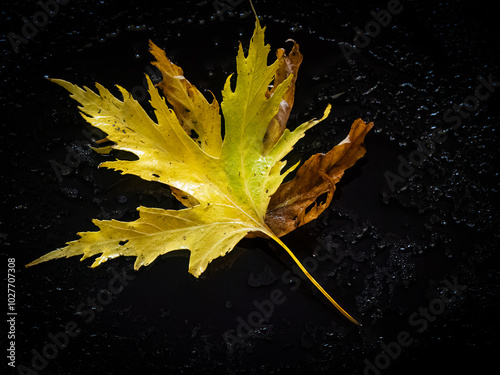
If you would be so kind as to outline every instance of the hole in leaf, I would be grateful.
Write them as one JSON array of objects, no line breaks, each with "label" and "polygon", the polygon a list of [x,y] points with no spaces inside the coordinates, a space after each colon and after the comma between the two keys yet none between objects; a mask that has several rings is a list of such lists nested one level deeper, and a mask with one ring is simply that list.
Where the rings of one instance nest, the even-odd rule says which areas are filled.
[{"label": "hole in leaf", "polygon": [[307,215],[314,206],[315,208],[315,204],[317,204],[319,206],[320,206],[326,202],[328,197],[328,193],[323,193],[323,194],[319,196],[316,200],[305,209],[305,214]]},{"label": "hole in leaf", "polygon": [[128,243],[130,241],[128,240],[123,240],[119,242],[119,245],[122,246]]},{"label": "hole in leaf", "polygon": [[190,136],[193,139],[197,139],[199,136],[194,129],[191,129]]},{"label": "hole in leaf", "polygon": [[308,207],[307,206],[305,210],[305,214],[306,216],[315,205],[316,205],[314,201],[313,203],[311,203]]},{"label": "hole in leaf", "polygon": [[325,203],[326,203],[326,202],[328,198],[328,192],[325,192],[316,199],[316,203],[319,205],[321,205]]}]

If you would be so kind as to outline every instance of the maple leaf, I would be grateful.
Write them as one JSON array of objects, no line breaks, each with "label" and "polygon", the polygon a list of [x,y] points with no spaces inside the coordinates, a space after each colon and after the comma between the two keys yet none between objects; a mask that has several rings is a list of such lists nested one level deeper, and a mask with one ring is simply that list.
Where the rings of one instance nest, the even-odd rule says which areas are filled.
[{"label": "maple leaf", "polygon": [[[327,106],[322,117],[305,122],[292,131],[285,128],[293,103],[296,75],[302,59],[296,42],[288,56],[279,49],[275,63],[266,65],[270,47],[264,43],[264,30],[256,19],[255,29],[246,56],[240,43],[236,60],[237,72],[235,89],[231,87],[232,75],[227,78],[223,91],[221,107],[225,123],[225,134],[222,140],[219,105],[214,97],[211,103],[184,77],[182,69],[171,62],[160,48],[150,42],[151,52],[156,59],[153,63],[162,73],[163,79],[159,86],[165,97],[161,97],[150,78],[146,76],[151,103],[156,119],[152,119],[126,89],[117,86],[124,100],[117,98],[101,85],[96,83],[98,94],[86,87],[81,88],[64,80],[50,79],[72,93],[70,97],[80,103],[79,108],[84,119],[107,134],[106,140],[114,142],[112,149],[133,152],[139,159],[107,161],[99,166],[135,175],[149,181],[155,181],[169,185],[175,195],[187,208],[180,210],[139,207],[139,219],[130,223],[115,220],[93,221],[100,231],[79,233],[80,239],[67,243],[66,247],[51,252],[26,265],[30,266],[50,260],[81,255],[81,260],[98,255],[91,267],[95,267],[110,259],[120,256],[136,256],[134,269],[151,264],[158,256],[180,249],[190,249],[189,272],[197,278],[214,258],[226,255],[248,233],[259,233],[273,239],[283,247],[317,288],[348,318],[357,324],[312,277],[279,237],[301,225],[326,208],[327,203],[315,207],[306,214],[301,214],[324,192],[329,191],[328,205],[331,200],[335,180],[365,152],[361,140],[369,129],[366,124],[362,135],[354,129],[363,128],[361,119],[350,134],[351,140],[340,145],[345,152],[334,149],[324,156],[315,155],[302,166],[293,180],[282,185],[284,179],[297,165],[285,170],[284,158],[306,131],[327,117],[331,107]],[[339,170],[334,163],[345,160]]]}]

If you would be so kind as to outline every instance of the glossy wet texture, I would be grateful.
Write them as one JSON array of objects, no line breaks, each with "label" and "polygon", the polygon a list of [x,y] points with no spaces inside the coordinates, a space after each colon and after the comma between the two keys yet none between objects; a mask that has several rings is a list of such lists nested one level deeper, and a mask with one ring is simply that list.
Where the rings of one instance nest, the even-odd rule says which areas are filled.
[{"label": "glossy wet texture", "polygon": [[[366,139],[367,155],[347,172],[337,187],[332,205],[319,219],[282,238],[321,284],[363,327],[356,327],[334,310],[312,285],[289,272],[294,269],[292,260],[270,240],[245,239],[228,256],[214,261],[198,281],[187,273],[187,252],[161,258],[146,269],[132,272],[133,259],[117,258],[96,269],[87,268],[93,261],[57,260],[25,270],[24,264],[77,238],[76,232],[94,230],[91,219],[134,220],[138,205],[178,209],[179,205],[167,187],[96,167],[108,158],[89,150],[91,131],[64,90],[44,79],[44,75],[92,87],[96,81],[109,88],[117,83],[134,93],[144,106],[143,73],[152,74],[155,83],[161,78],[149,66],[148,39],[160,45],[196,87],[212,91],[218,100],[226,77],[234,71],[238,40],[247,45],[254,26],[248,3],[242,2],[219,19],[211,2],[68,2],[15,54],[6,34],[10,31],[22,36],[22,16],[29,18],[41,9],[34,1],[2,6],[3,41],[1,72],[1,127],[3,193],[0,238],[4,263],[2,278],[6,278],[7,258],[16,258],[16,365],[30,367],[34,349],[41,354],[50,341],[49,333],[59,334],[70,321],[81,330],[53,358],[39,363],[41,374],[180,374],[289,374],[309,372],[321,374],[367,374],[365,358],[383,374],[463,372],[488,373],[498,366],[488,350],[497,343],[499,294],[498,248],[498,125],[500,121],[500,85],[489,90],[482,78],[500,82],[499,39],[493,7],[473,1],[442,2],[404,1],[402,10],[348,64],[339,44],[353,43],[356,27],[363,29],[373,18],[369,11],[387,9],[387,2],[254,2],[273,52],[280,47],[291,48],[288,37],[297,41],[304,56],[297,83],[295,103],[288,125],[292,128],[313,117],[320,117],[328,102],[334,106],[330,118],[311,130],[289,157],[290,164],[331,148],[345,137],[356,117],[376,124]],[[405,346],[395,360],[381,354],[381,342],[393,348],[402,331]],[[392,192],[384,175],[388,170],[400,179]],[[471,110],[446,112],[466,100]],[[400,166],[411,157],[420,167]],[[266,321],[260,321],[260,309],[271,313]]]}]

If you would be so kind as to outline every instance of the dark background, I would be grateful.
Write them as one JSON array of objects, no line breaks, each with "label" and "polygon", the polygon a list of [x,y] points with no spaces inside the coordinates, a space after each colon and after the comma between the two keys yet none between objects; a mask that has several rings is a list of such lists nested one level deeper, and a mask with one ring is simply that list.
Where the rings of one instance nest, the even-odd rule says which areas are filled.
[{"label": "dark background", "polygon": [[[187,273],[188,252],[158,259],[150,266],[134,273],[132,258],[117,258],[95,269],[88,268],[92,260],[64,259],[25,269],[23,265],[77,237],[76,232],[94,230],[91,218],[135,220],[137,205],[171,208],[179,207],[166,187],[96,167],[99,163],[115,156],[99,156],[87,147],[91,142],[81,131],[89,128],[64,90],[43,77],[56,77],[93,88],[96,81],[110,88],[116,83],[140,95],[144,72],[149,64],[148,38],[160,46],[200,90],[211,90],[220,102],[224,79],[234,70],[238,41],[247,47],[255,22],[245,0],[219,18],[211,1],[70,1],[15,54],[7,36],[10,31],[22,36],[23,17],[30,19],[40,8],[36,1],[2,3],[1,125],[2,205],[0,240],[2,247],[2,310],[6,312],[7,258],[16,258],[16,365],[30,366],[34,351],[42,352],[52,333],[61,332],[67,322],[75,321],[81,331],[39,374],[295,374],[363,374],[366,359],[373,361],[382,351],[379,344],[393,342],[400,331],[408,331],[414,340],[381,374],[491,373],[499,365],[491,350],[498,345],[499,271],[497,267],[498,225],[497,125],[500,120],[500,89],[488,98],[454,131],[442,118],[444,112],[474,93],[480,75],[500,82],[499,39],[494,2],[464,1],[402,1],[404,9],[348,64],[337,43],[353,43],[355,25],[362,29],[371,18],[370,10],[387,9],[386,1],[254,1],[273,53],[291,37],[299,43],[305,59],[300,70],[290,128],[321,114],[327,103],[334,105],[331,117],[307,133],[289,160],[305,159],[314,153],[327,151],[345,137],[356,117],[376,123],[366,140],[367,154],[340,181],[331,207],[319,219],[283,238],[300,259],[328,254],[328,260],[316,261],[315,277],[363,326],[358,328],[344,318],[306,281],[295,291],[281,279],[294,264],[274,243],[262,239],[244,240],[227,256],[213,262],[199,280]],[[426,139],[436,126],[445,130],[448,137],[397,191],[391,192],[383,175],[387,170],[397,174],[399,155],[407,159],[419,139]],[[255,308],[251,302],[265,300],[275,288],[283,291],[285,299],[267,320],[235,345],[227,345],[222,336],[226,332],[236,335],[239,317],[245,319]],[[437,299],[447,280],[455,278],[466,287],[421,334],[409,322],[410,315]],[[94,318],[87,323],[76,307],[106,289],[115,269],[118,273],[125,267],[134,278],[111,303],[96,309]],[[2,323],[2,373],[19,373],[6,365],[6,323]]]}]

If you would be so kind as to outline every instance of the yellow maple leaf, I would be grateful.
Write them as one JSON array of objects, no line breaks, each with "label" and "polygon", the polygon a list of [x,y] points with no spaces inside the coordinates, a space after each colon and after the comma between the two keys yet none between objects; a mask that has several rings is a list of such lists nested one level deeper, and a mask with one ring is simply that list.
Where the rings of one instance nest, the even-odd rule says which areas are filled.
[{"label": "yellow maple leaf", "polygon": [[[231,89],[231,75],[227,78],[223,91],[222,111],[225,122],[225,136],[221,137],[221,120],[218,103],[214,98],[211,104],[184,76],[182,69],[170,62],[162,50],[150,42],[151,52],[156,58],[155,64],[163,74],[163,80],[159,85],[172,108],[168,107],[164,99],[147,76],[148,89],[156,120],[151,119],[129,92],[118,86],[124,100],[115,97],[105,88],[96,82],[98,94],[86,87],[82,88],[60,79],[51,79],[71,93],[71,97],[78,102],[84,119],[107,134],[107,139],[114,142],[113,149],[134,153],[139,158],[133,161],[121,160],[103,162],[101,166],[169,185],[175,196],[188,207],[179,211],[139,206],[140,219],[130,222],[93,220],[99,231],[79,233],[80,239],[68,243],[66,247],[51,252],[26,265],[30,266],[54,259],[82,255],[81,260],[97,255],[92,267],[119,256],[136,256],[135,269],[148,265],[161,255],[180,249],[190,249],[189,272],[197,278],[214,258],[226,255],[248,233],[259,233],[273,239],[285,249],[311,281],[347,318],[356,323],[312,277],[278,236],[266,222],[271,197],[278,190],[284,179],[297,165],[284,171],[284,158],[307,130],[327,117],[330,111],[329,104],[320,119],[313,119],[290,131],[285,126],[293,101],[296,74],[302,58],[295,43],[289,58],[279,49],[276,61],[268,67],[267,60],[270,48],[264,41],[264,30],[256,19],[255,28],[246,57],[240,44],[237,56],[237,75],[235,89]],[[273,206],[273,210],[297,209],[296,199],[282,192]],[[326,180],[331,180],[326,170],[320,172]],[[300,224],[294,222],[292,230]]]}]

